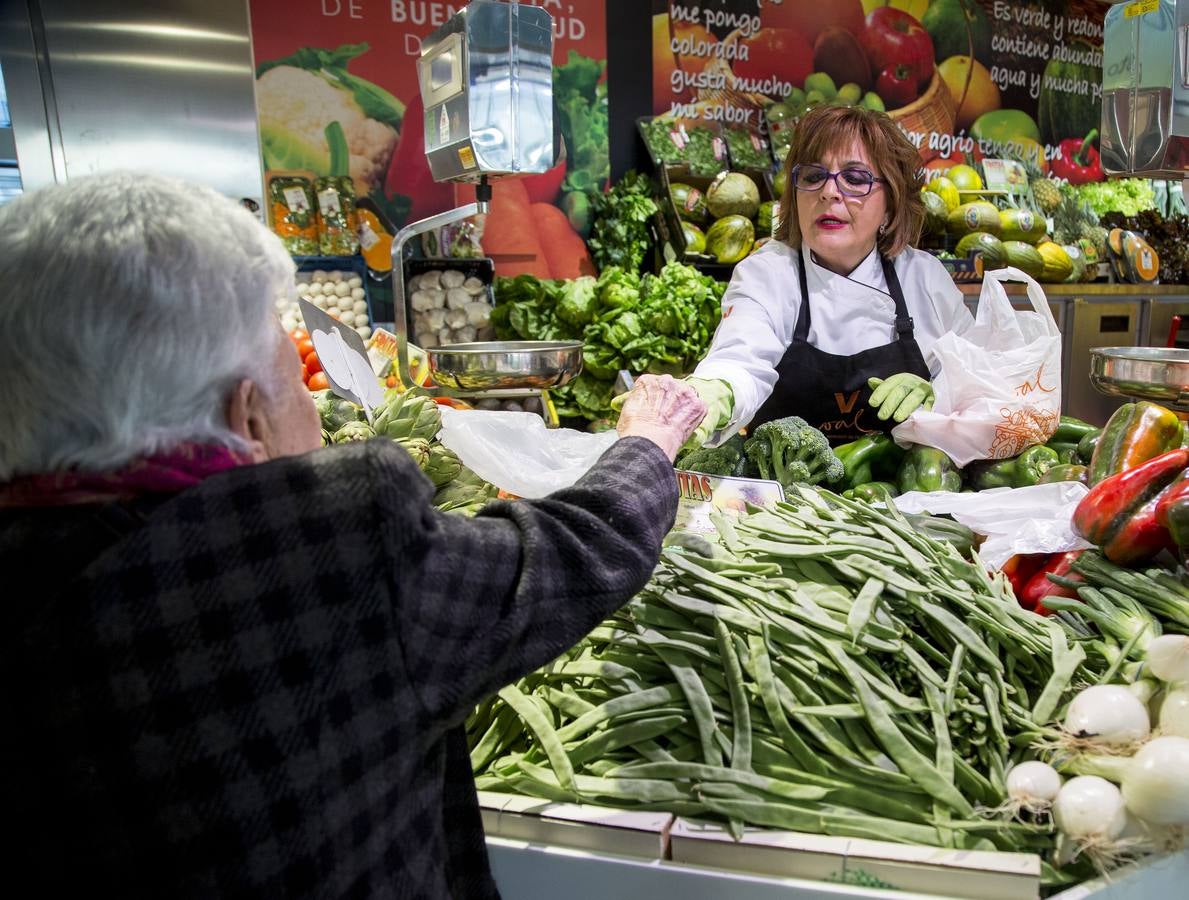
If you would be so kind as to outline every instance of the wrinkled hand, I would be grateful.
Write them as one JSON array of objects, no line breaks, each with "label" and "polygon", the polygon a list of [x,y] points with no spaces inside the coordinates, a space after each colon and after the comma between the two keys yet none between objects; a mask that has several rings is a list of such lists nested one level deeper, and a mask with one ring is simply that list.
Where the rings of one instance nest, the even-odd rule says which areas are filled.
[{"label": "wrinkled hand", "polygon": [[910,373],[898,373],[885,380],[874,378],[869,379],[868,384],[873,391],[868,405],[878,410],[877,418],[881,420],[891,419],[898,423],[903,422],[919,408],[932,409],[934,398],[934,391],[930,382]]},{"label": "wrinkled hand", "polygon": [[616,429],[621,437],[637,436],[653,440],[666,454],[670,461],[674,460],[679,449],[706,414],[706,407],[693,387],[686,383],[668,376],[641,375],[624,401]]}]

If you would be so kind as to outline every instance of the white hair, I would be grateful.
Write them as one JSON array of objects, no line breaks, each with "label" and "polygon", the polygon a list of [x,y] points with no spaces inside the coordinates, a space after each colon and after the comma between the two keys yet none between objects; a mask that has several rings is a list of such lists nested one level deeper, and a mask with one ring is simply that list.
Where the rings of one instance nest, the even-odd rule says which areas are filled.
[{"label": "white hair", "polygon": [[100,471],[117,468],[138,456],[160,452],[189,441],[242,448],[244,442],[228,428],[227,400],[240,379],[251,378],[270,394],[274,376],[272,363],[281,334],[273,309],[277,295],[293,293],[294,265],[278,238],[239,205],[208,188],[158,176],[121,172],[79,179],[24,195],[0,209],[0,391],[0,482],[24,474],[76,469]]}]

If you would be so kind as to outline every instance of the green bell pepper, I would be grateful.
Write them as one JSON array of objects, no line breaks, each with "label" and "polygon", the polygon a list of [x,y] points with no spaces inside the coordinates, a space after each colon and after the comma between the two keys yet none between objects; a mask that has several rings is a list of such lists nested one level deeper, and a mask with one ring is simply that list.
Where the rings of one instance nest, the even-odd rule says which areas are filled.
[{"label": "green bell pepper", "polygon": [[844,474],[842,485],[848,488],[853,488],[866,483],[894,478],[905,453],[888,434],[880,432],[867,435],[855,441],[835,448],[834,453],[843,462]]},{"label": "green bell pepper", "polygon": [[978,491],[1004,487],[1020,488],[1035,485],[1050,468],[1059,464],[1058,452],[1047,446],[1039,445],[1029,448],[1015,457],[977,464],[971,467],[970,485]]},{"label": "green bell pepper", "polygon": [[1044,445],[1058,453],[1059,464],[1074,464],[1078,458],[1077,453],[1078,443],[1061,442],[1051,441]]},{"label": "green bell pepper", "polygon": [[1041,476],[1038,483],[1044,484],[1075,481],[1085,484],[1087,480],[1087,466],[1078,464],[1060,464],[1051,467]]},{"label": "green bell pepper", "polygon": [[879,481],[860,484],[843,492],[842,497],[867,503],[885,503],[898,494],[896,486],[889,482]]},{"label": "green bell pepper", "polygon": [[1100,430],[1086,435],[1079,440],[1077,447],[1077,463],[1083,465],[1089,466],[1091,460],[1095,449],[1102,435],[1102,431]]},{"label": "green bell pepper", "polygon": [[1048,445],[1071,443],[1076,445],[1085,435],[1100,432],[1101,428],[1074,417],[1062,415],[1059,420],[1058,428],[1048,441]]},{"label": "green bell pepper", "polygon": [[901,493],[912,491],[945,491],[956,492],[960,491],[962,484],[960,471],[952,459],[941,450],[916,444],[908,450],[904,457],[897,475],[897,484]]}]

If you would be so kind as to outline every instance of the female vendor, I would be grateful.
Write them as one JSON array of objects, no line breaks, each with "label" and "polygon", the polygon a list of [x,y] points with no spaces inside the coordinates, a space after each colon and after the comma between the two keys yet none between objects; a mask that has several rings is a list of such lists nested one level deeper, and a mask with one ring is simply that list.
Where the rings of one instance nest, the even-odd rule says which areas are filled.
[{"label": "female vendor", "polygon": [[919,408],[933,405],[929,349],[945,332],[962,332],[973,320],[949,274],[935,257],[908,246],[919,237],[924,212],[919,193],[919,153],[887,115],[856,108],[821,107],[802,118],[785,164],[788,177],[773,240],[738,265],[722,302],[722,320],[708,353],[689,379],[707,406],[707,415],[689,443],[721,442],[740,428],[793,414],[826,433],[833,446],[853,440],[869,432],[889,430]]}]

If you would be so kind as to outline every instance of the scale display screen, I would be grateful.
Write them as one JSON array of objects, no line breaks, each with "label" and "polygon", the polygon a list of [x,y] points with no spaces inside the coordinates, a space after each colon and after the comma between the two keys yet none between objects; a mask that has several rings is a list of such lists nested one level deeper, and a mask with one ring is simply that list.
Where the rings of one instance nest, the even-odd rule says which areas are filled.
[{"label": "scale display screen", "polygon": [[430,65],[430,79],[431,89],[436,92],[449,85],[455,78],[455,61],[452,53],[444,52],[433,58]]}]

